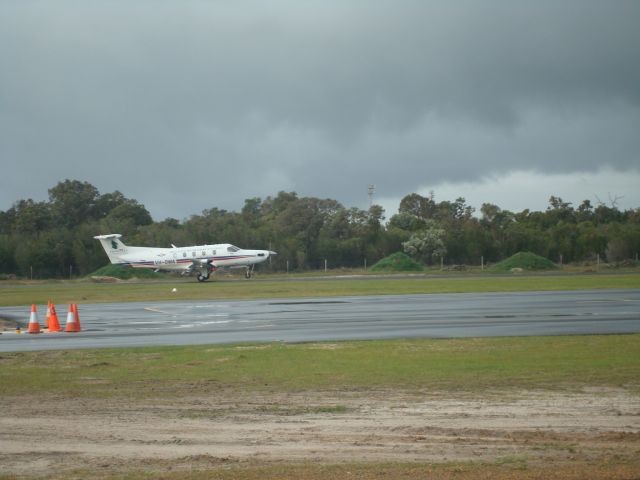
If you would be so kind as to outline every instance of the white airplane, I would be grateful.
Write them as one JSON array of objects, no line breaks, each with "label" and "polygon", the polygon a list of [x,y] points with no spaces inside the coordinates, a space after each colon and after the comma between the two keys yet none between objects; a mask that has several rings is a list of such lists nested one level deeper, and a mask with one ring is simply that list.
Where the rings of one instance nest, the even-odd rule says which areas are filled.
[{"label": "white airplane", "polygon": [[211,273],[220,268],[245,268],[245,278],[251,278],[255,264],[263,262],[276,253],[268,250],[244,250],[230,244],[224,244],[178,247],[172,244],[172,248],[159,248],[126,246],[120,239],[122,235],[118,234],[107,234],[93,237],[100,241],[112,264],[142,268],[150,268],[155,270],[178,271],[183,275],[188,275],[196,272],[198,281],[202,282],[209,279]]}]

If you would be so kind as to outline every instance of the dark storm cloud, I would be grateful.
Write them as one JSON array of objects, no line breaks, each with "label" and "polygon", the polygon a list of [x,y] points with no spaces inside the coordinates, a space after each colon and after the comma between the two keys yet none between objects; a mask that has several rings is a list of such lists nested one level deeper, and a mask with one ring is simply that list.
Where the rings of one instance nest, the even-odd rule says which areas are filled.
[{"label": "dark storm cloud", "polygon": [[363,204],[367,184],[375,183],[389,196],[401,196],[442,181],[467,181],[485,175],[525,169],[549,173],[599,170],[605,166],[638,172],[640,145],[640,2],[430,2],[418,1],[340,2],[64,1],[50,2],[4,1],[0,6],[0,156],[11,174],[2,177],[0,210],[23,197],[46,197],[46,189],[65,177],[90,181],[104,192],[118,189],[144,203],[157,218],[170,215],[180,218],[213,206],[237,210],[247,197],[273,195],[279,190],[295,190],[302,194],[336,198],[347,205]]}]

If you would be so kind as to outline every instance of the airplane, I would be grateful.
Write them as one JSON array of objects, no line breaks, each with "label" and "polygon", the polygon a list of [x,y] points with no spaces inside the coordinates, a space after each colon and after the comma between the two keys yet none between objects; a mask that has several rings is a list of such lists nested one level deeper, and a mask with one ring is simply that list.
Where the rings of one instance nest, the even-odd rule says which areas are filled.
[{"label": "airplane", "polygon": [[247,279],[251,278],[255,265],[264,261],[277,252],[266,250],[245,250],[230,244],[224,244],[178,247],[172,244],[172,248],[162,248],[127,246],[120,240],[121,234],[97,235],[93,238],[100,241],[111,263],[116,265],[129,266],[136,268],[150,268],[156,271],[177,271],[184,275],[189,275],[195,272],[200,283],[209,279],[211,273],[221,268],[245,268],[245,275]]}]

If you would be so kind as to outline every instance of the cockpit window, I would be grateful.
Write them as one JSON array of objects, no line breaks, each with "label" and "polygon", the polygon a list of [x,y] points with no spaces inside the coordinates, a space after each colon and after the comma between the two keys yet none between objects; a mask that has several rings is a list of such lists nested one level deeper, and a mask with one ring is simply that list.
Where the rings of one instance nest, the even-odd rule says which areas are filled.
[{"label": "cockpit window", "polygon": [[227,248],[228,253],[229,252],[236,252],[240,250],[239,248],[232,245]]}]

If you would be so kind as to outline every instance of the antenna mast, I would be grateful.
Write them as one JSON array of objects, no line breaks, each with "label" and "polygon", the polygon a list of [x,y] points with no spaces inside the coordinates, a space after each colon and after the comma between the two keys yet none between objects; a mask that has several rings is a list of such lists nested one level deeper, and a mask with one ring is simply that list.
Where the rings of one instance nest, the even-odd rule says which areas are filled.
[{"label": "antenna mast", "polygon": [[375,185],[372,184],[368,186],[369,205],[371,207],[373,204],[373,196],[375,192]]}]

